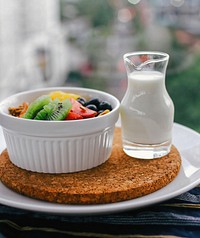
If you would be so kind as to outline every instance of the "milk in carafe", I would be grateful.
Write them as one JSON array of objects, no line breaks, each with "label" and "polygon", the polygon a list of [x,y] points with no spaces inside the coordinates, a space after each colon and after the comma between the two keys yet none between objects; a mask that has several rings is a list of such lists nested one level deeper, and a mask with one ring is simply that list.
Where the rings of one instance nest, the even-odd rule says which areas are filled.
[{"label": "milk in carafe", "polygon": [[123,147],[125,152],[132,157],[143,158],[155,158],[163,156],[168,153],[170,150],[172,138],[172,131],[174,115],[174,106],[165,86],[165,72],[160,72],[153,69],[143,70],[134,70],[128,73],[128,87],[121,104],[120,112],[121,116],[122,135]]}]

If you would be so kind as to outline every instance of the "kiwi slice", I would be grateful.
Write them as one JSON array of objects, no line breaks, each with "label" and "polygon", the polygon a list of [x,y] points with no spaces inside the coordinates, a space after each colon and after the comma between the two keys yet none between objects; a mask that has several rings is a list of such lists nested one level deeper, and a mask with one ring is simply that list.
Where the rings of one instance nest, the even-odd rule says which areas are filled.
[{"label": "kiwi slice", "polygon": [[47,120],[51,120],[55,121],[60,120],[64,120],[68,114],[72,107],[72,104],[69,99],[66,99],[61,102],[57,102],[56,105],[56,106],[53,110],[51,114],[47,117]]},{"label": "kiwi slice", "polygon": [[34,119],[37,120],[48,120],[49,116],[54,112],[55,109],[56,111],[57,105],[60,101],[57,99],[55,99],[55,100],[44,106],[43,109],[38,112]]},{"label": "kiwi slice", "polygon": [[26,112],[23,116],[23,118],[28,119],[34,119],[38,112],[43,109],[44,106],[48,104],[52,101],[51,97],[48,95],[43,95],[39,97],[30,104]]}]

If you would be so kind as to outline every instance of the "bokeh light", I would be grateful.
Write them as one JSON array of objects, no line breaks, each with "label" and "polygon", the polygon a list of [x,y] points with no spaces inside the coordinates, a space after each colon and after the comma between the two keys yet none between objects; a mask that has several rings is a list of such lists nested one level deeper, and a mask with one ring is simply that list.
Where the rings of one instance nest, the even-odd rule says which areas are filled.
[{"label": "bokeh light", "polygon": [[127,8],[122,8],[124,9],[120,9],[118,12],[118,20],[124,23],[128,22],[129,21],[133,18],[131,11]]},{"label": "bokeh light", "polygon": [[186,1],[182,0],[172,0],[170,1],[173,6],[176,7],[181,7],[184,3]]},{"label": "bokeh light", "polygon": [[128,0],[130,3],[136,5],[134,4],[138,4],[141,0]]}]

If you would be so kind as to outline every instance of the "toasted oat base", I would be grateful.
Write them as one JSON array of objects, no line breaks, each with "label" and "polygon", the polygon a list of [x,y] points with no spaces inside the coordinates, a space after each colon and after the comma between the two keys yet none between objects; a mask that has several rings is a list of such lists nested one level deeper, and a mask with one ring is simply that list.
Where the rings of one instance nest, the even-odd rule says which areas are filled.
[{"label": "toasted oat base", "polygon": [[170,153],[168,155],[158,159],[147,160],[135,159],[128,156],[123,152],[121,142],[121,130],[116,127],[114,137],[113,148],[111,156],[105,163],[95,168],[80,172],[64,174],[46,174],[27,171],[16,166],[9,160],[9,156],[7,150],[3,151],[0,157],[0,180],[9,188],[21,194],[34,198],[51,202],[70,204],[99,204],[112,203],[132,199],[146,195],[164,187],[172,181],[177,175],[180,169],[181,163],[181,158],[177,149],[173,145]]}]

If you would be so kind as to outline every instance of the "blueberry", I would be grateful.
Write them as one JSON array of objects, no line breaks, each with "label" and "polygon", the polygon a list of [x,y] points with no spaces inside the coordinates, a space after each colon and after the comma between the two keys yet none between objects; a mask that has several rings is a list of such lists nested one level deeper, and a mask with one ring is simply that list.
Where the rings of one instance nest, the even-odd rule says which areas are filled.
[{"label": "blueberry", "polygon": [[86,105],[91,105],[89,104],[95,105],[98,109],[100,102],[98,98],[93,98],[86,102]]},{"label": "blueberry", "polygon": [[106,110],[107,109],[111,111],[112,110],[112,106],[110,105],[111,104],[105,101],[101,101],[103,102],[100,102],[98,109],[99,110]]},{"label": "blueberry", "polygon": [[93,110],[94,111],[98,111],[97,107],[95,106],[97,105],[91,104],[90,104],[86,106],[87,108]]},{"label": "blueberry", "polygon": [[86,102],[86,100],[84,98],[80,97],[76,100],[84,106]]}]

